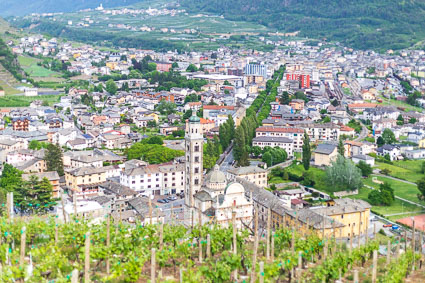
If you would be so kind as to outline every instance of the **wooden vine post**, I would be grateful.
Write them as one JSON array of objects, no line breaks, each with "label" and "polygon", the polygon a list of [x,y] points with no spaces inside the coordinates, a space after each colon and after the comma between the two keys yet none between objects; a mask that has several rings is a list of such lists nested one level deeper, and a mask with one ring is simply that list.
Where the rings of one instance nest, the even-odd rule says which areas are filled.
[{"label": "wooden vine post", "polygon": [[106,260],[106,272],[109,276],[110,272],[110,260],[109,256],[110,240],[110,216],[108,213],[107,218],[107,228],[106,243],[108,252]]},{"label": "wooden vine post", "polygon": [[90,266],[90,232],[87,232],[85,235],[85,273],[84,271],[85,277],[85,283],[91,282],[90,281],[90,272],[89,274]]},{"label": "wooden vine post", "polygon": [[20,256],[20,260],[19,264],[22,268],[24,264],[25,255],[26,239],[26,227],[24,226],[21,231],[21,239]]},{"label": "wooden vine post", "polygon": [[77,218],[77,201],[76,192],[74,192],[73,195],[73,203],[74,213],[74,217]]},{"label": "wooden vine post", "polygon": [[377,250],[374,250],[373,253],[373,261],[372,278],[372,283],[376,283],[377,269],[377,259],[378,253],[377,255]]},{"label": "wooden vine post", "polygon": [[236,254],[237,254],[237,236],[236,219],[236,211],[233,211],[232,214],[232,218],[233,234],[233,253]]},{"label": "wooden vine post", "polygon": [[61,203],[63,215],[65,225],[66,223],[66,215],[64,202],[63,197],[63,193],[61,190]]},{"label": "wooden vine post", "polygon": [[58,224],[55,224],[55,245],[59,244],[58,243]]},{"label": "wooden vine post", "polygon": [[156,281],[156,270],[155,272],[156,264],[156,249],[154,248],[152,248],[151,253],[151,283],[155,283]]},{"label": "wooden vine post", "polygon": [[359,283],[359,272],[356,268],[354,271],[354,277],[353,275],[354,281],[352,282],[356,283]]},{"label": "wooden vine post", "polygon": [[353,235],[354,237],[353,232],[354,232],[353,229],[353,225],[351,225],[351,229],[350,240],[349,250],[350,254],[351,254],[353,246]]},{"label": "wooden vine post", "polygon": [[328,259],[327,258],[328,252],[328,240],[326,239],[324,239],[325,244],[324,245],[324,260]]},{"label": "wooden vine post", "polygon": [[400,238],[400,236],[397,241],[396,251],[395,255],[396,259],[398,259],[400,251],[400,240],[401,242]]},{"label": "wooden vine post", "polygon": [[259,282],[262,283],[264,283],[264,263],[262,260],[259,264],[260,272]]},{"label": "wooden vine post", "polygon": [[386,264],[389,265],[390,263],[391,247],[391,240],[388,240],[387,245],[387,251]]},{"label": "wooden vine post", "polygon": [[163,240],[164,228],[164,224],[162,220],[160,223],[160,230],[159,241],[160,251],[162,251],[163,247]]},{"label": "wooden vine post", "polygon": [[255,282],[256,274],[256,264],[257,258],[258,240],[258,211],[256,208],[255,213],[254,219],[255,224],[254,229],[254,249],[253,253],[251,271],[251,275],[250,282],[253,283]]},{"label": "wooden vine post", "polygon": [[274,260],[274,256],[275,244],[275,236],[274,232],[272,232],[271,239],[271,262],[275,261]]},{"label": "wooden vine post", "polygon": [[209,259],[211,256],[211,241],[210,234],[207,234],[207,248],[206,255]]},{"label": "wooden vine post", "polygon": [[150,225],[152,225],[152,205],[151,196],[149,196],[149,204],[148,202],[149,206],[149,217]]},{"label": "wooden vine post", "polygon": [[301,272],[302,266],[302,251],[299,251],[298,256],[298,268]]},{"label": "wooden vine post", "polygon": [[267,226],[266,243],[266,259],[269,260],[270,260],[270,244],[271,220],[271,210],[272,209],[268,208],[267,222]]},{"label": "wooden vine post", "polygon": [[[415,255],[416,250],[415,237],[415,232],[416,234],[415,227],[416,229],[415,225],[415,221],[414,217],[412,217],[413,225],[413,230],[411,246],[412,246],[413,255]],[[415,256],[413,256],[412,271],[416,270],[415,269]]]},{"label": "wooden vine post", "polygon": [[77,269],[74,269],[72,272],[71,279],[71,283],[79,283],[79,273]]}]

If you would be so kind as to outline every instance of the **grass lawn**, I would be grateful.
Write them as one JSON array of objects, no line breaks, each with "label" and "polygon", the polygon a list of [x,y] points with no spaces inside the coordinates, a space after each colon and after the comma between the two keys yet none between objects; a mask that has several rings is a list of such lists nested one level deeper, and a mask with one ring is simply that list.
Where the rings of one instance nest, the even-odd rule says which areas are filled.
[{"label": "grass lawn", "polygon": [[41,77],[41,78],[45,77],[49,77],[57,75],[59,75],[59,73],[52,71],[41,66],[38,66],[37,63],[42,60],[40,60],[35,58],[24,56],[18,56],[18,60],[20,64],[24,70],[26,72],[32,77]]},{"label": "grass lawn", "polygon": [[402,161],[395,161],[392,165],[384,163],[377,162],[376,167],[380,169],[384,169],[385,168],[390,170],[390,176],[405,180],[412,182],[415,182],[424,177],[425,175],[421,173],[421,168],[423,160],[404,160]]},{"label": "grass lawn", "polygon": [[60,102],[60,95],[43,95],[41,96],[35,96],[31,97],[23,96],[8,96],[0,97],[0,106],[3,107],[25,107],[29,106],[32,101],[37,100],[47,101],[49,103],[49,107],[56,103]]},{"label": "grass lawn", "polygon": [[[417,194],[419,194],[419,190],[418,190],[416,185],[408,184],[395,180],[384,177],[378,176],[377,179],[381,181],[388,182],[394,190],[395,195],[400,197],[420,204],[425,205],[425,201],[419,201],[417,197]],[[367,185],[377,188],[379,187],[379,184],[375,183],[372,181],[372,177],[368,177],[370,178],[364,180],[364,184]]]},{"label": "grass lawn", "polygon": [[[325,181],[326,179],[326,175],[325,171],[314,167],[310,167],[308,171],[309,172],[311,172],[312,177],[314,181],[314,188],[321,191],[328,193],[334,192],[330,190]],[[298,176],[302,176],[306,171],[301,163],[298,165],[292,165],[286,169],[290,172]]]},{"label": "grass lawn", "polygon": [[[418,215],[423,213],[423,208],[408,203],[400,200],[396,199],[391,206],[372,206],[372,210],[382,215],[386,216],[389,220],[394,220],[413,215]],[[371,190],[365,187],[364,187],[359,190],[359,195],[348,196],[353,199],[360,199],[368,202],[368,195]],[[411,212],[411,214],[393,215],[394,214],[405,213],[407,212]]]}]

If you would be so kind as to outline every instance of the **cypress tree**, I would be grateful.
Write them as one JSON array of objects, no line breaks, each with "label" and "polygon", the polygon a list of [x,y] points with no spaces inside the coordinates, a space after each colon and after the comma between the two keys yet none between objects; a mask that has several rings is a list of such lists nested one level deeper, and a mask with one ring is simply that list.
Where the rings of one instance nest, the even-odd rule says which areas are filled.
[{"label": "cypress tree", "polygon": [[302,159],[303,165],[305,170],[309,170],[311,157],[311,153],[310,140],[308,135],[305,131],[303,141],[303,148],[302,146],[303,152]]}]

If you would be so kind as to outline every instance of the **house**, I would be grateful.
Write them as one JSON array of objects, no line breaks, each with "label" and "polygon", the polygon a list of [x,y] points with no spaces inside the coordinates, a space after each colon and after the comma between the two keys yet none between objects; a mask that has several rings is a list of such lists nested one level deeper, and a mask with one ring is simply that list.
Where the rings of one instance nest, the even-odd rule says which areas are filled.
[{"label": "house", "polygon": [[401,157],[401,152],[399,147],[387,144],[386,144],[381,147],[378,148],[376,152],[378,156],[384,157],[388,154],[389,157],[391,161],[403,159],[402,155]]},{"label": "house", "polygon": [[126,124],[121,124],[117,126],[118,131],[119,131],[125,134],[129,134],[131,132],[131,128],[130,125]]},{"label": "house", "polygon": [[261,137],[284,137],[293,141],[293,150],[296,151],[302,151],[304,131],[301,129],[293,127],[285,127],[263,126],[256,129],[256,138]]},{"label": "house", "polygon": [[305,101],[301,99],[294,99],[289,102],[289,105],[293,110],[300,111],[304,109]]},{"label": "house", "polygon": [[181,117],[179,115],[175,114],[171,114],[167,116],[168,122],[168,123],[173,124],[180,121],[181,119]]},{"label": "house", "polygon": [[236,178],[241,178],[245,179],[254,184],[255,184],[260,187],[264,188],[268,186],[267,175],[268,175],[267,170],[261,168],[256,166],[248,166],[246,167],[241,167],[235,168],[228,170],[227,174],[227,178],[230,180],[236,180]]},{"label": "house", "polygon": [[324,143],[320,144],[319,144],[314,152],[314,164],[317,166],[327,166],[331,165],[332,162],[336,160],[338,154],[337,147],[337,146],[333,144]]},{"label": "house", "polygon": [[406,158],[413,159],[425,159],[425,149],[418,149],[414,150],[409,150],[405,151],[405,154]]},{"label": "house", "polygon": [[86,198],[96,196],[98,195],[98,188],[99,184],[106,181],[106,173],[104,168],[83,167],[65,171],[65,180],[67,188],[71,190],[72,194],[75,194],[77,198]]},{"label": "house", "polygon": [[259,146],[262,150],[266,147],[273,147],[271,148],[278,147],[284,149],[289,157],[292,157],[293,155],[294,148],[294,144],[292,140],[285,137],[276,137],[266,136],[263,136],[259,137],[255,137],[253,140],[253,146]]},{"label": "house", "polygon": [[373,157],[366,155],[358,154],[360,155],[356,155],[352,156],[352,161],[356,164],[357,164],[361,161],[362,161],[371,166],[374,166],[375,162],[375,159]]},{"label": "house", "polygon": [[17,118],[13,118],[12,121],[13,130],[18,131],[29,131],[29,125],[31,121],[32,120],[27,117],[21,117]]},{"label": "house", "polygon": [[142,128],[147,127],[149,122],[153,121],[156,122],[154,117],[140,117],[140,116],[135,119],[135,123],[138,128]]},{"label": "house", "polygon": [[202,103],[200,102],[189,102],[184,106],[184,110],[186,111],[190,110],[195,111],[199,111],[202,107]]},{"label": "house", "polygon": [[366,155],[370,153],[372,153],[376,151],[376,146],[374,143],[366,142],[360,142],[348,140],[347,139],[344,143],[345,153],[345,157],[351,157],[355,155]]},{"label": "house", "polygon": [[75,138],[77,139],[67,141],[64,145],[72,150],[83,150],[87,148],[88,147],[85,139],[81,138]]},{"label": "house", "polygon": [[179,127],[174,125],[170,125],[166,123],[159,126],[159,130],[160,134],[164,135],[168,135],[173,133],[174,131],[178,131],[180,129]]},{"label": "house", "polygon": [[23,174],[22,176],[23,180],[27,181],[30,180],[30,176],[35,176],[39,179],[37,180],[42,180],[43,178],[47,178],[52,186],[52,197],[55,198],[59,198],[60,196],[60,189],[59,182],[60,178],[57,172],[55,171],[47,171],[49,172],[37,173]]}]

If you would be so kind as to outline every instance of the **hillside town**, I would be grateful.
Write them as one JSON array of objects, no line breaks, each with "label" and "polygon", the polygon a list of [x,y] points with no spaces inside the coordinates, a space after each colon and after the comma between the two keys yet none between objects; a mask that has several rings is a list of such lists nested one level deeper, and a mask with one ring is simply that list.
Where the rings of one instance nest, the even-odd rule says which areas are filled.
[{"label": "hillside town", "polygon": [[[425,52],[412,50],[383,54],[322,45],[310,46],[301,41],[288,41],[285,49],[268,52],[222,48],[215,51],[182,53],[170,51],[163,53],[150,50],[122,49],[117,52],[102,51],[90,45],[78,45],[33,35],[8,44],[16,55],[50,57],[47,68],[57,61],[68,72],[77,75],[88,82],[85,87],[73,86],[59,91],[60,103],[46,105],[36,98],[29,107],[1,108],[0,160],[20,171],[24,180],[34,176],[40,180],[47,179],[51,185],[52,199],[61,200],[50,209],[65,220],[75,215],[101,218],[107,212],[117,219],[131,223],[138,221],[178,221],[187,224],[212,222],[228,226],[235,210],[239,228],[252,226],[254,208],[260,210],[260,219],[264,223],[270,210],[274,228],[292,223],[314,229],[324,236],[334,234],[340,238],[367,237],[376,232],[372,224],[371,201],[354,197],[363,185],[338,183],[333,191],[323,189],[322,182],[307,174],[310,166],[323,173],[329,167],[336,168],[340,158],[358,166],[351,165],[365,177],[390,175],[376,163],[425,159],[425,115],[422,108],[425,102],[421,97],[425,91]],[[181,83],[168,84],[164,74],[178,74]],[[25,88],[25,96],[40,96],[38,88]],[[59,151],[60,165],[50,159],[54,147]],[[298,176],[291,169],[300,167],[306,171]],[[14,208],[16,214],[29,213],[26,209]],[[241,150],[239,133],[245,136]],[[375,184],[384,183],[374,177]],[[255,125],[250,123],[255,115]]]}]

